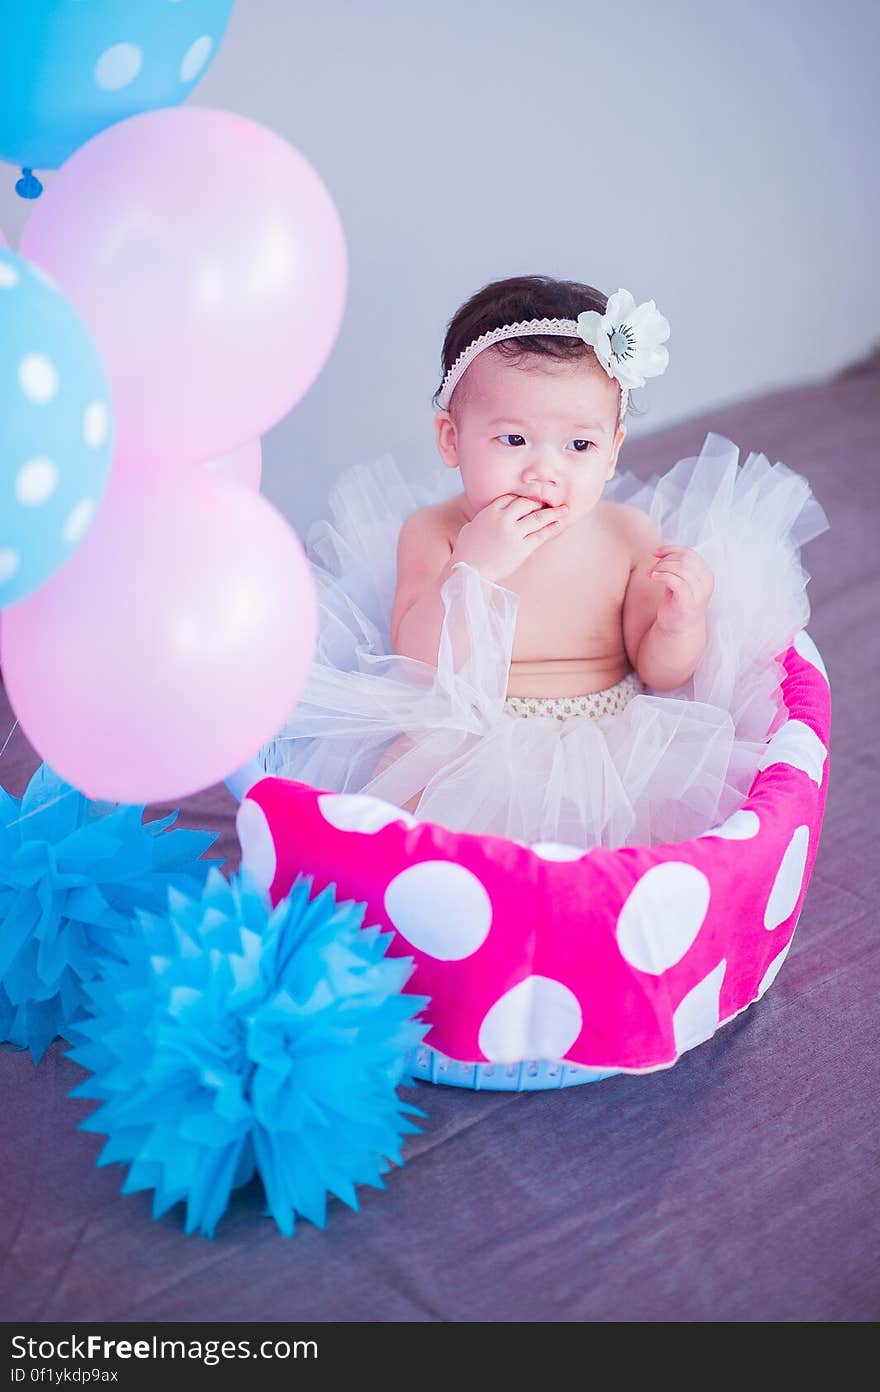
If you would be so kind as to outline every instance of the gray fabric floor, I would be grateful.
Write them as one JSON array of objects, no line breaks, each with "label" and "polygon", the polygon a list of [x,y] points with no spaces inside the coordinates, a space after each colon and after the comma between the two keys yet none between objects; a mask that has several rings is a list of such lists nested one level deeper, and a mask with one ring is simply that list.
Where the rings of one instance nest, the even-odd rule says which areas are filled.
[{"label": "gray fabric floor", "polygon": [[[877,533],[880,516],[880,357],[833,381],[784,391],[705,415],[625,446],[621,464],[646,475],[698,450],[709,428],[804,473],[830,518],[831,530],[804,549],[814,615],[809,629],[829,668],[834,706],[829,793],[823,838],[794,943],[778,979],[764,999],[666,1072],[551,1093],[491,1095],[419,1084],[413,1094],[430,1116],[383,1192],[364,1190],[358,1215],[334,1201],[325,1232],[302,1222],[293,1241],[283,1240],[262,1213],[257,1186],[237,1193],[214,1241],[183,1236],[179,1209],[153,1224],[147,1195],[120,1196],[121,1168],[94,1168],[102,1139],[75,1129],[92,1105],[66,1098],[82,1074],[56,1044],[36,1071],[28,1056],[0,1050],[0,1315],[7,1320],[694,1321],[864,1321],[880,1315],[880,1278],[877,834],[880,572]],[[185,802],[182,823],[222,830],[221,848],[235,861],[232,798],[220,787]],[[37,760],[17,730],[0,759],[0,783],[18,795]],[[0,704],[0,748],[14,719]]]}]

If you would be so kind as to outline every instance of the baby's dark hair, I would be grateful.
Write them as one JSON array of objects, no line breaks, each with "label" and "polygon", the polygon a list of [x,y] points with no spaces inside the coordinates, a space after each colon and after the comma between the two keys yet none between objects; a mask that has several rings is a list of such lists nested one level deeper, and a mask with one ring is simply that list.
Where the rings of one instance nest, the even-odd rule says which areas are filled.
[{"label": "baby's dark hair", "polygon": [[[506,324],[541,318],[577,318],[582,311],[594,310],[604,316],[608,297],[596,288],[578,282],[554,279],[546,276],[522,276],[496,281],[485,285],[460,306],[448,324],[442,350],[441,383],[431,400],[435,408],[444,377],[461,352],[475,339],[487,332]],[[517,362],[531,356],[567,361],[595,357],[595,350],[580,338],[538,334],[503,340],[493,346],[496,351]],[[468,376],[466,372],[454,391],[453,400],[458,407],[462,404]],[[621,390],[618,386],[618,410]]]}]

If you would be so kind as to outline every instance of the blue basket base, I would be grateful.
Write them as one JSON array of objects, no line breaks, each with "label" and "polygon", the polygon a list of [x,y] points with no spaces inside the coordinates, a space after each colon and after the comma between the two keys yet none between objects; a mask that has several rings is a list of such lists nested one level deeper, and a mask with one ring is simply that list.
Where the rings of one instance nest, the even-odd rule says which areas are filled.
[{"label": "blue basket base", "polygon": [[477,1090],[497,1090],[510,1091],[545,1090],[600,1081],[615,1075],[620,1070],[598,1070],[561,1061],[529,1060],[513,1063],[466,1062],[451,1059],[432,1046],[420,1045],[408,1055],[407,1064],[412,1076],[423,1081]]}]

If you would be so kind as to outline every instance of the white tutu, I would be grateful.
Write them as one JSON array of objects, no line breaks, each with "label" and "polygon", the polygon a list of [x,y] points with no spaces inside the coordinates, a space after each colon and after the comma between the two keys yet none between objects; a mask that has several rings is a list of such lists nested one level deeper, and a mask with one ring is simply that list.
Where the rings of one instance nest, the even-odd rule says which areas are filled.
[{"label": "white tutu", "polygon": [[519,597],[460,562],[441,590],[446,612],[436,667],[391,651],[389,625],[396,585],[396,545],[402,522],[415,508],[461,491],[458,473],[437,467],[423,483],[405,481],[391,456],[351,467],[342,476],[329,500],[333,520],[313,525],[307,540],[320,600],[320,637],[309,679],[289,722],[260,754],[259,766],[326,790],[370,794],[401,806],[418,796],[414,816],[463,831],[578,845],[615,847],[689,838],[721,822],[740,806],[759,767],[766,737],[782,720],[780,657],[809,618],[808,575],[799,562],[798,547],[828,528],[828,519],[803,477],[755,452],[740,467],[735,444],[710,432],[698,457],[683,458],[667,473],[644,482],[625,472],[614,475],[602,496],[639,507],[653,519],[664,541],[691,546],[707,561],[716,581],[707,616],[708,647],[691,680],[673,692],[637,694],[620,713],[606,719],[524,719],[504,710]]}]

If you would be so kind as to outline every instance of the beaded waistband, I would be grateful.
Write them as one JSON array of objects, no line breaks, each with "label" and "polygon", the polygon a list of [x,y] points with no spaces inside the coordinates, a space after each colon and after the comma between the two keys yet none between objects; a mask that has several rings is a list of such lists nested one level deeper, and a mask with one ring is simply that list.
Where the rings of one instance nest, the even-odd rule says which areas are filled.
[{"label": "beaded waistband", "polygon": [[625,709],[631,699],[645,690],[644,685],[636,672],[631,671],[621,681],[610,687],[597,692],[577,696],[555,697],[510,696],[505,702],[505,709],[513,715],[526,718],[533,717],[547,717],[562,721],[580,716],[596,719],[616,714]]}]

